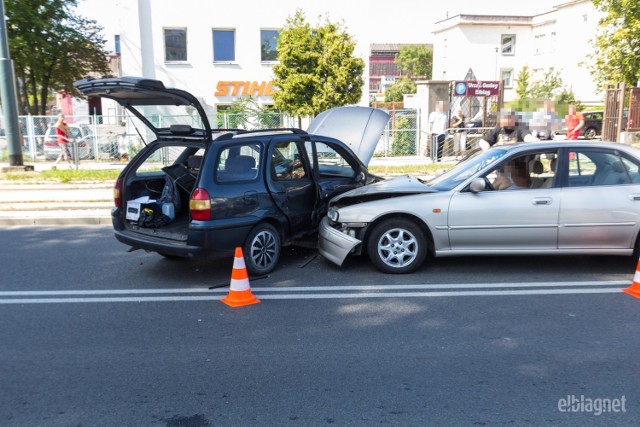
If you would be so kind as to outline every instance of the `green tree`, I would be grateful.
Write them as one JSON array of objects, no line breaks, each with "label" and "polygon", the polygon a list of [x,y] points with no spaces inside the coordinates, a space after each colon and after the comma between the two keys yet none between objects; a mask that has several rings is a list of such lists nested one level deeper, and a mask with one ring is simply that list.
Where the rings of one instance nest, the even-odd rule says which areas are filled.
[{"label": "green tree", "polygon": [[597,10],[605,14],[599,21],[596,37],[591,41],[594,48],[593,53],[589,55],[588,67],[598,86],[603,89],[608,83],[616,83],[623,82],[630,86],[634,86],[640,77],[640,62],[638,58],[640,51],[640,3],[636,0],[592,0]]},{"label": "green tree", "polygon": [[385,94],[385,102],[398,102],[403,101],[403,94],[412,94],[416,93],[416,86],[412,79],[406,76],[403,77],[398,78],[390,87],[386,89]]},{"label": "green tree", "polygon": [[574,103],[579,111],[584,107],[576,98],[572,90],[565,87],[559,73],[552,68],[547,71],[541,79],[531,82],[531,75],[528,66],[525,65],[520,71],[516,79],[515,78],[517,99],[512,103],[512,108],[518,111],[534,111],[540,108],[544,99],[552,99],[561,111],[570,103]]},{"label": "green tree", "polygon": [[399,53],[395,56],[395,62],[400,71],[411,77],[420,77],[430,79],[432,75],[433,57],[433,50],[424,45],[416,44],[411,44],[402,46]]},{"label": "green tree", "polygon": [[95,21],[84,18],[76,14],[77,0],[6,0],[7,30],[10,52],[14,63],[15,73],[18,80],[19,106],[21,113],[45,114],[47,102],[56,90],[80,96],[71,83],[93,73],[104,75],[109,73],[107,54],[104,48],[105,41],[100,33],[102,29]]},{"label": "green tree", "polygon": [[351,36],[345,32],[340,24],[333,23],[325,18],[325,22],[314,27],[307,23],[303,12],[298,10],[293,17],[287,18],[285,25],[279,34],[278,45],[278,64],[273,67],[274,84],[278,89],[273,96],[274,105],[277,110],[290,115],[300,117],[314,115],[331,108],[359,102],[362,96],[364,61],[353,56],[355,43]]}]

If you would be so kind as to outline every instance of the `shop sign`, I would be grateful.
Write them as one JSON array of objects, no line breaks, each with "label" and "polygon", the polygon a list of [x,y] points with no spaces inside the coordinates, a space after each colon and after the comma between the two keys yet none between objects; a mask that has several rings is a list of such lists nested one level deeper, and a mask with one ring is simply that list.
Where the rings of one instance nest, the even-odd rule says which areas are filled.
[{"label": "shop sign", "polygon": [[454,84],[454,96],[476,96],[481,97],[498,96],[500,91],[500,81],[456,81]]},{"label": "shop sign", "polygon": [[275,91],[271,81],[260,81],[262,82],[254,81],[219,81],[216,86],[216,91],[214,95],[218,97],[231,96],[272,96]]}]

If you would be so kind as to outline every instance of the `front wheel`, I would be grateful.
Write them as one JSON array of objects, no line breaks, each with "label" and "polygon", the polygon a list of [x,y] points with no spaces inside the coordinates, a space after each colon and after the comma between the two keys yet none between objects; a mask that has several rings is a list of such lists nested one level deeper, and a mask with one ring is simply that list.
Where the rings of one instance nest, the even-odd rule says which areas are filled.
[{"label": "front wheel", "polygon": [[243,247],[244,256],[247,270],[250,275],[262,275],[267,274],[274,270],[278,263],[281,252],[281,248],[280,237],[275,227],[267,223],[263,223],[256,226],[250,233]]},{"label": "front wheel", "polygon": [[375,226],[368,239],[367,248],[369,257],[376,268],[383,272],[399,274],[413,272],[423,264],[427,254],[427,240],[423,231],[412,221],[405,219],[388,219]]}]

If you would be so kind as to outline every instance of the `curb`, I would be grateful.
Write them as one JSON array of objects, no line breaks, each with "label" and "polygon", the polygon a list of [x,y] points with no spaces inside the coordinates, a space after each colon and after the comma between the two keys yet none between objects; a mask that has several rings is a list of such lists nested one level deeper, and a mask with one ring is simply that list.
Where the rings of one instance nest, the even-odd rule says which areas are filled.
[{"label": "curb", "polygon": [[85,216],[81,217],[24,217],[20,218],[16,217],[0,217],[0,226],[30,226],[34,225],[41,226],[53,226],[76,225],[112,225],[112,220],[111,216]]}]

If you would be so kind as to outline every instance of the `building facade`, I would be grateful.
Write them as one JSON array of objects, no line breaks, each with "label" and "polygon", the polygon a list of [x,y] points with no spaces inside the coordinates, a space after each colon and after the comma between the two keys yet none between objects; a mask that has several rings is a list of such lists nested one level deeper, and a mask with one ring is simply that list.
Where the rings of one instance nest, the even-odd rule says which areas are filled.
[{"label": "building facade", "polygon": [[[308,24],[315,25],[324,21],[324,16],[332,22],[344,23],[344,30],[357,39],[355,55],[367,62],[370,43],[365,29],[366,21],[349,17],[362,15],[362,6],[356,3],[329,0],[318,4],[307,4],[301,9],[299,1],[285,0],[266,0],[262,2],[244,2],[246,9],[242,9],[234,2],[203,2],[199,0],[182,0],[178,8],[174,0],[141,0],[133,2],[121,2],[120,42],[122,74],[140,76],[161,80],[168,86],[184,89],[196,95],[210,113],[222,110],[243,96],[251,96],[261,106],[272,105],[272,68],[275,63],[275,38],[288,17],[293,17],[298,9],[302,10]],[[367,82],[363,89],[361,104],[368,104]]]},{"label": "building facade", "polygon": [[531,73],[531,82],[540,79],[551,69],[558,72],[566,88],[572,90],[578,100],[585,104],[601,104],[603,95],[597,88],[587,68],[588,55],[592,50],[590,39],[595,37],[600,14],[589,0],[574,0],[557,5],[549,12],[533,16],[468,15],[462,14],[437,22],[434,31],[434,55],[433,78],[445,80],[464,80],[470,69],[478,80],[498,80],[503,82],[504,101],[515,99],[516,78],[524,66],[528,66]]},{"label": "building facade", "polygon": [[[365,61],[363,94],[359,104],[366,105],[400,74],[393,60],[402,44],[381,40],[381,25],[391,26],[397,32],[403,28],[395,21],[377,22],[367,12],[380,8],[380,4],[372,0],[353,2],[326,0],[322,2],[301,2],[297,0],[274,0],[213,3],[196,0],[182,0],[178,6],[173,0],[145,0],[129,1],[117,0],[118,16],[115,45],[120,54],[121,75],[141,76],[162,80],[166,85],[184,89],[196,95],[210,114],[221,111],[243,96],[252,96],[259,105],[272,106],[272,68],[275,63],[275,38],[287,19],[301,9],[310,25],[316,25],[326,19],[343,24],[343,29],[354,38],[356,45],[355,55]],[[479,80],[500,80],[504,82],[504,101],[515,98],[515,80],[524,66],[529,66],[534,81],[552,68],[559,72],[564,84],[583,104],[597,104],[603,102],[585,65],[591,48],[589,41],[595,34],[599,17],[590,0],[575,0],[559,4],[546,13],[532,16],[471,15],[461,14],[436,22],[432,34],[425,31],[424,38],[414,43],[433,41],[433,80],[442,81],[464,80],[466,76],[473,75]]]}]

